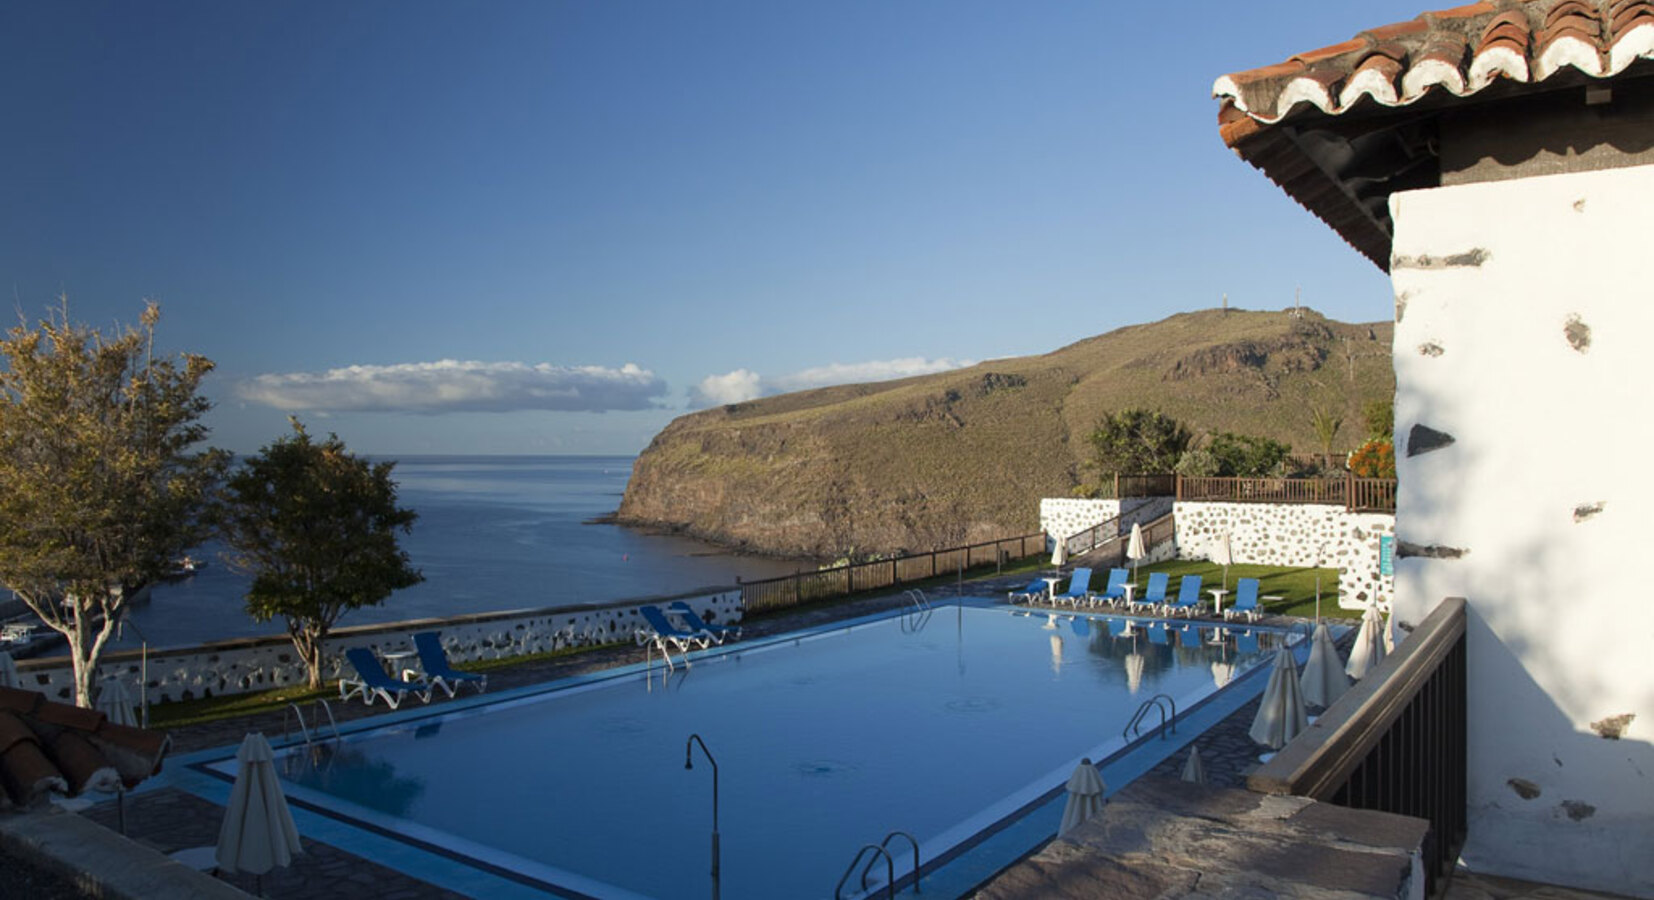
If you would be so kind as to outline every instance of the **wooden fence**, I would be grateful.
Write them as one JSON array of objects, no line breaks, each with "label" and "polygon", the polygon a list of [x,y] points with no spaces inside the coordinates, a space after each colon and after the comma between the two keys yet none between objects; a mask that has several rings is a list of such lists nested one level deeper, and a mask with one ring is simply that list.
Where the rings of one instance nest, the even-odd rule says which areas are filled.
[{"label": "wooden fence", "polygon": [[[1112,494],[1104,493],[1104,499],[1124,499],[1175,495],[1177,475],[1173,474],[1142,474],[1126,475],[1115,473],[1112,478]],[[1111,483],[1104,483],[1106,488]]]},{"label": "wooden fence", "polygon": [[1434,896],[1441,877],[1451,872],[1467,831],[1467,764],[1465,600],[1450,597],[1437,606],[1396,650],[1330,706],[1317,722],[1247,778],[1247,787],[1255,792],[1301,796],[1353,808],[1379,810],[1427,819],[1432,824],[1425,848],[1426,895]]},{"label": "wooden fence", "polygon": [[858,592],[885,589],[957,573],[982,565],[1000,566],[1006,562],[1046,553],[1047,535],[1043,532],[863,563],[852,563],[775,578],[740,583],[744,610],[747,614],[851,595]]},{"label": "wooden fence", "polygon": [[1379,511],[1394,512],[1397,482],[1393,479],[1363,479],[1351,475],[1337,479],[1243,478],[1221,477],[1176,477],[1176,498],[1182,501],[1285,503],[1342,505],[1351,511]]}]

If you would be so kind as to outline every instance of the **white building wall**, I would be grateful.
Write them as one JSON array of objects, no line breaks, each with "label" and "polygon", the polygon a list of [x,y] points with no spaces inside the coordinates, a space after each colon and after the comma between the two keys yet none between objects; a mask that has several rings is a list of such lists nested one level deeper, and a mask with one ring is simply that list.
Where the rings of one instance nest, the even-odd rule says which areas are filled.
[{"label": "white building wall", "polygon": [[[1654,897],[1654,618],[1641,561],[1654,535],[1648,524],[1654,508],[1649,402],[1654,393],[1654,288],[1649,201],[1654,198],[1654,167],[1643,166],[1415,191],[1392,196],[1398,477],[1396,609],[1402,621],[1417,622],[1446,596],[1468,598],[1470,828],[1463,859],[1472,869]],[[1432,437],[1423,427],[1451,436],[1452,443],[1426,451]]]}]

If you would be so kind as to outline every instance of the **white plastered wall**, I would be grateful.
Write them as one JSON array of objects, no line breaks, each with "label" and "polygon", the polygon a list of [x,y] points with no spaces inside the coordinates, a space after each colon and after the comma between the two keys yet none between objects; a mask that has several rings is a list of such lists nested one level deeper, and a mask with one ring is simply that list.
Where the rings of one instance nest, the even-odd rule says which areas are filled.
[{"label": "white plastered wall", "polygon": [[[1403,621],[1418,622],[1441,598],[1463,595],[1468,601],[1469,833],[1462,860],[1477,870],[1654,897],[1654,602],[1646,586],[1647,559],[1654,550],[1654,197],[1654,167],[1645,166],[1412,191],[1392,196],[1398,478],[1396,610]],[[1416,424],[1450,435],[1453,443],[1413,456]]]}]

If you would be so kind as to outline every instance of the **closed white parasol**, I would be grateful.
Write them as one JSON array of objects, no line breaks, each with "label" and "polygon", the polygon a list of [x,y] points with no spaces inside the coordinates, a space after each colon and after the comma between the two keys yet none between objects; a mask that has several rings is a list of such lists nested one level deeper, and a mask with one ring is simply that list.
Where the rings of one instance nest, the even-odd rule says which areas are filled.
[{"label": "closed white parasol", "polygon": [[279,783],[272,750],[262,733],[249,733],[237,753],[238,768],[218,840],[216,858],[219,868],[227,872],[243,872],[260,876],[275,868],[289,865],[293,856],[301,852],[299,836]]},{"label": "closed white parasol", "polygon": [[1311,645],[1310,655],[1302,673],[1301,684],[1305,702],[1310,705],[1324,708],[1330,705],[1350,687],[1350,680],[1341,664],[1327,626],[1323,623],[1316,626]]},{"label": "closed white parasol", "polygon": [[108,721],[117,724],[136,728],[138,722],[133,710],[134,703],[122,680],[118,678],[109,678],[102,683],[94,707],[104,714]]},{"label": "closed white parasol", "polygon": [[1106,785],[1089,758],[1083,758],[1069,779],[1067,785],[1067,798],[1058,834],[1063,836],[1085,821],[1101,814],[1105,803],[1104,796]]},{"label": "closed white parasol", "polygon": [[1198,746],[1191,744],[1189,755],[1181,774],[1181,780],[1188,782],[1203,784],[1208,784],[1208,777],[1205,767],[1198,750]]},{"label": "closed white parasol", "polygon": [[1132,576],[1134,584],[1137,580],[1137,562],[1147,555],[1140,523],[1134,523],[1131,530],[1126,551],[1126,558],[1134,563]]},{"label": "closed white parasol", "polygon": [[1212,562],[1223,567],[1221,588],[1227,592],[1227,568],[1233,564],[1233,553],[1230,533],[1226,531],[1218,541],[1210,556]]},{"label": "closed white parasol", "polygon": [[1376,604],[1369,604],[1365,612],[1346,666],[1345,671],[1351,678],[1359,680],[1382,661],[1385,655],[1385,646],[1382,633],[1384,625]]},{"label": "closed white parasol", "polygon": [[1295,662],[1291,651],[1283,647],[1277,650],[1273,669],[1258,712],[1248,733],[1254,741],[1278,750],[1309,726]]}]

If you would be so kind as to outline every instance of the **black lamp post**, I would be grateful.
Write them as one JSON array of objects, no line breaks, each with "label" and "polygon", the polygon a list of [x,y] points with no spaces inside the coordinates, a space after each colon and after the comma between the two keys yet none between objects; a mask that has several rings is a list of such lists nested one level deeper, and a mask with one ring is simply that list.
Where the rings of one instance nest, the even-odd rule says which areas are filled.
[{"label": "black lamp post", "polygon": [[711,843],[711,900],[720,900],[720,856],[718,818],[718,765],[701,737],[697,734],[691,734],[686,742],[686,755],[685,766],[686,770],[692,769],[692,749],[695,744],[699,744],[703,753],[712,766],[713,774],[713,813]]}]

